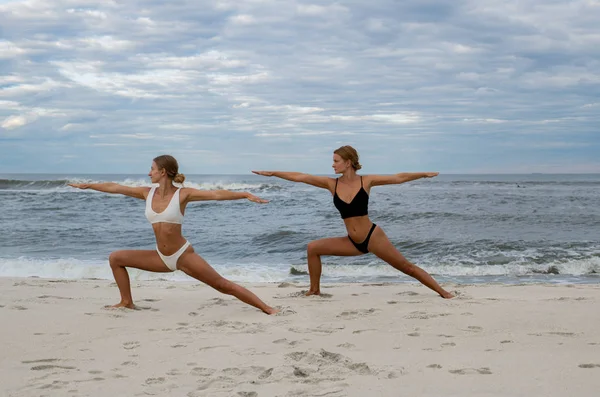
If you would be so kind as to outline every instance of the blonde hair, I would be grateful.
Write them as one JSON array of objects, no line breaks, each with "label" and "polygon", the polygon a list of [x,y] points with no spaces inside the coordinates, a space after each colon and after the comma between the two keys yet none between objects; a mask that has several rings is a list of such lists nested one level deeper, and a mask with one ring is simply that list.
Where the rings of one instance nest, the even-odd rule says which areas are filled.
[{"label": "blonde hair", "polygon": [[178,163],[176,159],[170,155],[162,155],[153,159],[159,169],[165,169],[168,177],[172,179],[176,183],[183,184],[185,179],[185,175],[178,173]]},{"label": "blonde hair", "polygon": [[353,168],[358,171],[362,168],[361,164],[359,162],[359,156],[356,150],[352,146],[346,145],[334,150],[335,155],[336,154],[343,158],[342,159],[346,160],[350,160]]}]

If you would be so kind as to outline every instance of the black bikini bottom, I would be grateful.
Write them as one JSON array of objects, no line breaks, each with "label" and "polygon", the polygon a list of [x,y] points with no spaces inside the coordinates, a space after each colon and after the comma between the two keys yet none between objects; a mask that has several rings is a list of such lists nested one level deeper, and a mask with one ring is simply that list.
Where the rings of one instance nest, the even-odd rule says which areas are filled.
[{"label": "black bikini bottom", "polygon": [[367,253],[369,252],[368,247],[369,242],[372,234],[374,230],[377,225],[373,223],[371,228],[366,238],[363,242],[359,243],[357,243],[350,238],[350,236],[348,236],[348,237],[352,243],[359,251],[363,253]]}]

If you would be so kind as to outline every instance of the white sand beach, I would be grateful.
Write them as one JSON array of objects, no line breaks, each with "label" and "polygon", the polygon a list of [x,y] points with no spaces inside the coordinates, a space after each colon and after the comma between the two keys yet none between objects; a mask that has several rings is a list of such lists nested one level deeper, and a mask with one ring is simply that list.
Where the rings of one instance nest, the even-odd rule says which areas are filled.
[{"label": "white sand beach", "polygon": [[1,278],[0,283],[1,352],[0,357],[0,395],[7,396],[261,396],[596,396],[600,387],[600,285],[444,285],[459,294],[454,300],[443,300],[423,286],[414,284],[362,284],[324,285],[322,297],[303,297],[304,284],[245,284],[269,304],[283,307],[282,314],[272,317],[198,283],[154,281],[132,283],[134,298],[140,310],[106,309],[102,306],[118,302],[117,287],[106,280],[50,280],[34,278]]}]

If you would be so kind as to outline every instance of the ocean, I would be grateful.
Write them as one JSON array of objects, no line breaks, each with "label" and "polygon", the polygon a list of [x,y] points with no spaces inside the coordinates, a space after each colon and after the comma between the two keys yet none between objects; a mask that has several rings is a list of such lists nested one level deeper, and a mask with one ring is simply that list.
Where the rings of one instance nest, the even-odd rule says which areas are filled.
[{"label": "ocean", "polygon": [[[428,271],[439,282],[472,283],[600,283],[600,174],[562,175],[537,174],[525,175],[442,175],[435,178],[372,188],[368,215],[385,231],[392,242],[409,260]],[[144,201],[123,196],[70,188],[68,182],[115,182],[131,186],[151,186],[146,175],[90,175],[0,174],[0,196],[2,207],[0,214],[0,277],[36,277],[66,279],[113,279],[108,263],[109,252],[121,249],[154,249],[155,241],[151,226],[144,217]],[[247,191],[271,201],[263,206],[246,200],[190,203],[186,210],[183,232],[198,253],[225,277],[238,282],[307,282],[306,245],[310,240],[346,235],[344,225],[328,191],[307,185],[249,174],[245,175],[186,175],[185,187]],[[416,282],[372,255],[353,257],[323,257],[323,283],[370,282]],[[182,272],[159,274],[129,270],[133,280],[191,280]]]}]

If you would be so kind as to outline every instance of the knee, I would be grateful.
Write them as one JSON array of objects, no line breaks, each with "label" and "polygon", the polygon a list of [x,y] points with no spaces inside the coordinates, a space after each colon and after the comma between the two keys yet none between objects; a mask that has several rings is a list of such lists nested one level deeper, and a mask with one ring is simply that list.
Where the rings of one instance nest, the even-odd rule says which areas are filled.
[{"label": "knee", "polygon": [[123,256],[121,251],[115,251],[110,254],[108,260],[109,258],[109,263],[111,268],[123,267],[122,266],[123,260]]},{"label": "knee", "polygon": [[307,246],[307,255],[310,256],[318,256],[319,254],[318,243],[314,241],[310,242],[309,242]]}]

